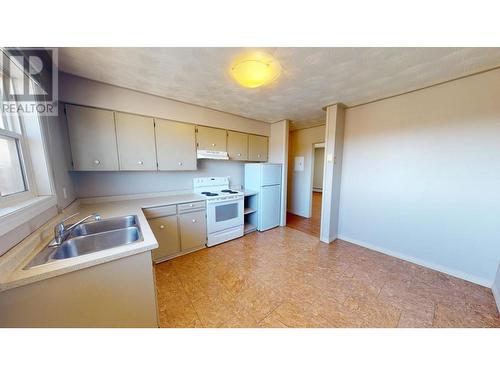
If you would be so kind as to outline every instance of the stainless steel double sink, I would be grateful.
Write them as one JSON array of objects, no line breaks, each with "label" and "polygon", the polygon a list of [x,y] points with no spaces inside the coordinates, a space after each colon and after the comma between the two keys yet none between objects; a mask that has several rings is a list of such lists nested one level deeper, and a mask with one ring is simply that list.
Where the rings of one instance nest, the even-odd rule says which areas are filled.
[{"label": "stainless steel double sink", "polygon": [[59,245],[53,247],[48,245],[33,258],[23,269],[27,269],[51,262],[64,259],[80,256],[132,243],[143,239],[137,215],[130,215],[79,224],[72,229],[66,240]]}]

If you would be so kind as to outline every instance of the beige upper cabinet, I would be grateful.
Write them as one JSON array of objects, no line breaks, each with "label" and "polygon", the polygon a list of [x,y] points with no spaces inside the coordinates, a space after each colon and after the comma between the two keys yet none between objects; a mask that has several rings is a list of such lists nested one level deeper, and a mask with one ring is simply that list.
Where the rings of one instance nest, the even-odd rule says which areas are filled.
[{"label": "beige upper cabinet", "polygon": [[248,160],[248,134],[237,132],[231,131],[227,131],[227,149],[228,155],[231,160]]},{"label": "beige upper cabinet", "polygon": [[201,126],[197,126],[197,137],[198,149],[203,150],[223,151],[227,151],[226,141],[227,135],[225,129],[220,129],[208,127]]},{"label": "beige upper cabinet", "polygon": [[157,170],[156,159],[155,134],[154,127],[154,122],[153,118],[117,112],[115,113],[116,127],[116,131],[120,170]]},{"label": "beige upper cabinet", "polygon": [[66,105],[66,112],[73,164],[74,171],[111,171],[119,169],[117,145],[115,127],[114,115],[113,111],[92,108],[72,105]]},{"label": "beige upper cabinet", "polygon": [[262,136],[253,135],[249,135],[248,150],[249,148],[249,161],[268,161],[268,137]]},{"label": "beige upper cabinet", "polygon": [[158,170],[197,170],[196,145],[195,125],[167,120],[160,119],[156,119],[156,141],[158,165]]}]

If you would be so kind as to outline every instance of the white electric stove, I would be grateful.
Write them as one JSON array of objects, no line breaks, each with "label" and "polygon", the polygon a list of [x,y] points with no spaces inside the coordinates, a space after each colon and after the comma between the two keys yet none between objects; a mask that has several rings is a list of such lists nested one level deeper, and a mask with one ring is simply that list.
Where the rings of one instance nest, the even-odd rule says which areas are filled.
[{"label": "white electric stove", "polygon": [[244,193],[238,190],[229,188],[229,177],[201,177],[193,179],[194,192],[204,196],[207,202],[207,246],[212,246],[243,236],[244,232]]}]

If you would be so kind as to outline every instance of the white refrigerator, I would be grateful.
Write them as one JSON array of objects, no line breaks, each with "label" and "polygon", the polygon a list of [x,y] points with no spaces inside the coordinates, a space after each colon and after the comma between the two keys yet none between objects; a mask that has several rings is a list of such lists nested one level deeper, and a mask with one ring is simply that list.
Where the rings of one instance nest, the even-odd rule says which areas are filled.
[{"label": "white refrigerator", "polygon": [[252,190],[258,192],[257,198],[258,202],[257,207],[257,230],[264,231],[279,226],[281,217],[281,194],[282,168],[282,164],[264,163],[247,163],[245,166],[245,178],[244,182],[245,190]]}]

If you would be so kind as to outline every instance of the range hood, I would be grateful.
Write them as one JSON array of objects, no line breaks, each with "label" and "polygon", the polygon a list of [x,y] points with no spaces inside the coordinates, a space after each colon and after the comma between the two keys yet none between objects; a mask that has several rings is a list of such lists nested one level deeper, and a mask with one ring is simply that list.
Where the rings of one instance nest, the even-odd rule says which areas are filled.
[{"label": "range hood", "polygon": [[228,153],[224,151],[203,150],[197,150],[197,159],[208,159],[225,160],[229,160]]}]

